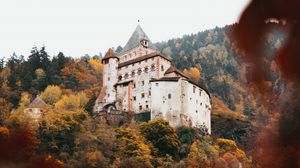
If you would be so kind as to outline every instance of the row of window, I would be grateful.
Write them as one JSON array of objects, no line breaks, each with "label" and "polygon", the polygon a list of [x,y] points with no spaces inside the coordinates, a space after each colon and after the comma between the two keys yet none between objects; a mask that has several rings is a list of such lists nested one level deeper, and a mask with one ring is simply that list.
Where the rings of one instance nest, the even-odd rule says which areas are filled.
[{"label": "row of window", "polygon": [[[133,58],[137,56],[137,51],[134,51],[134,52],[127,54],[129,55],[125,55],[120,59],[123,61],[127,61],[125,60]],[[148,42],[144,42],[143,45],[147,46],[148,44]],[[148,53],[147,49],[145,52],[146,56]],[[141,50],[143,49],[139,49],[139,52],[143,51]]]},{"label": "row of window", "polygon": [[[193,93],[196,93],[196,86],[193,86]],[[201,96],[201,94],[202,90],[200,88],[199,90],[199,96]]]},{"label": "row of window", "polygon": [[[125,73],[124,75],[120,75],[118,78],[119,82],[120,81],[123,79],[128,79],[130,77],[134,77],[137,73],[137,75],[141,75],[143,73],[141,72],[147,73],[151,71],[155,71],[156,66],[154,65],[156,64],[152,64],[150,67],[146,66],[146,67],[142,69],[142,68],[137,69],[139,70],[134,70],[130,73]],[[163,70],[164,68],[162,64],[161,68],[163,72]]]}]

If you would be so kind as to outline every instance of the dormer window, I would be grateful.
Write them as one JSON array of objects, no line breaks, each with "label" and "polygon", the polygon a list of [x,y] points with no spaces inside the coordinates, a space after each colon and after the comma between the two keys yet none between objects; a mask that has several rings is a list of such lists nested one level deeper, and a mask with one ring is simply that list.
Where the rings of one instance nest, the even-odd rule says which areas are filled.
[{"label": "dormer window", "polygon": [[142,41],[141,39],[141,44],[143,47],[148,48],[149,43],[148,40],[144,39]]}]

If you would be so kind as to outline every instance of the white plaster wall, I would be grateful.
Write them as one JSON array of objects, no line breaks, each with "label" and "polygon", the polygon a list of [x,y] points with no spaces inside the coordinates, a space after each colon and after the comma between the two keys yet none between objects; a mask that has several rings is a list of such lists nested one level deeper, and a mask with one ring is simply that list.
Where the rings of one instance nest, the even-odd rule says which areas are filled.
[{"label": "white plaster wall", "polygon": [[[183,109],[184,113],[186,113],[191,121],[193,127],[199,127],[200,125],[204,125],[208,128],[208,132],[211,133],[211,104],[209,96],[206,92],[199,87],[187,81],[183,81],[184,94],[184,98],[183,104],[184,102]],[[194,93],[194,89],[195,87],[195,91]]]},{"label": "white plaster wall", "polygon": [[104,98],[105,102],[110,103],[114,102],[116,99],[116,92],[114,86],[117,82],[117,77],[118,71],[117,66],[118,68],[118,59],[116,58],[110,58],[107,64],[104,64],[103,82],[103,86],[106,86],[106,94]]},{"label": "white plaster wall", "polygon": [[[180,99],[180,82],[174,81],[154,81],[152,82],[151,83],[152,105],[151,114],[151,119],[160,118],[162,118],[168,121],[171,125],[175,127],[181,125],[180,114],[181,104],[182,106]],[[171,99],[168,98],[168,94],[171,94]]]},{"label": "white plaster wall", "polygon": [[130,87],[130,84],[126,84],[128,85],[119,85],[116,87],[117,93],[117,101],[116,99],[117,104],[115,105],[117,105],[117,109],[125,111],[131,111],[131,105],[127,104],[129,103],[128,96],[130,96],[128,92],[128,87]]},{"label": "white plaster wall", "polygon": [[[151,97],[150,92],[151,88],[150,83],[151,78],[157,78],[158,74],[157,69],[157,60],[156,62],[157,57],[153,57],[143,61],[119,68],[118,75],[118,79],[121,75],[122,76],[122,80],[117,81],[120,83],[133,80],[132,85],[136,84],[134,89],[133,85],[131,91],[131,96],[132,108],[131,110],[138,113],[139,112],[149,111],[151,107]],[[120,92],[127,92],[127,90],[120,90]],[[150,69],[153,64],[155,67],[154,69]],[[138,74],[139,69],[141,69],[141,74]],[[126,74],[128,74],[128,78],[127,79],[125,78]],[[133,76],[132,74],[133,70],[135,74]],[[142,93],[144,94],[144,98],[142,98]],[[142,110],[140,110],[140,106],[142,106]],[[146,68],[147,66],[148,70],[146,72]],[[136,97],[136,100],[134,100],[134,97]]]}]

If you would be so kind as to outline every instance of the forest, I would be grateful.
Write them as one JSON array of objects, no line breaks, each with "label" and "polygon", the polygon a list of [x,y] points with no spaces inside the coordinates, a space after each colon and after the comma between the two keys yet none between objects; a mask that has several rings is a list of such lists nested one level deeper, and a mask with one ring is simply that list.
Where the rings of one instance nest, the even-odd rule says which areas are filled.
[{"label": "forest", "polygon": [[[212,135],[208,135],[205,130],[185,127],[173,128],[165,120],[156,120],[145,122],[132,121],[119,127],[108,126],[105,122],[98,120],[93,111],[93,107],[102,85],[103,66],[101,62],[101,56],[91,57],[87,55],[76,59],[70,56],[65,56],[62,52],[52,57],[47,52],[46,47],[33,47],[29,56],[25,60],[24,56],[13,53],[6,61],[0,60],[0,145],[0,167],[8,165],[12,167],[66,167],[117,167],[124,168],[129,167],[200,167],[229,168],[242,166],[251,167],[256,162],[252,158],[255,134],[259,125],[268,124],[265,119],[271,116],[264,107],[262,100],[248,90],[251,86],[247,82],[247,67],[239,58],[237,49],[234,42],[231,38],[231,31],[235,25],[231,25],[221,28],[216,28],[155,44],[162,54],[172,59],[174,65],[190,77],[202,87],[208,90],[212,97]],[[278,78],[275,64],[270,57],[266,62],[266,67],[274,71],[267,82],[270,86],[284,90],[284,85]],[[270,53],[280,47],[283,38],[273,33],[269,37],[265,45],[271,46]],[[36,98],[42,99],[42,113],[39,118],[35,118],[27,113],[25,109],[34,108]],[[122,50],[119,45],[115,52]]]}]

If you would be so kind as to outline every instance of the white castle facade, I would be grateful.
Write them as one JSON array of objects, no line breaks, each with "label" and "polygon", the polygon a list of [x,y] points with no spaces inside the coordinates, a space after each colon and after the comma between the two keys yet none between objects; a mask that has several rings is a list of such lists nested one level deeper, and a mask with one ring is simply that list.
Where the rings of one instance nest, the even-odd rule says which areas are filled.
[{"label": "white castle facade", "polygon": [[211,100],[209,94],[203,89],[193,82],[185,75],[174,67],[170,59],[162,55],[158,52],[140,26],[138,26],[125,46],[119,54],[115,54],[112,49],[109,49],[102,61],[104,65],[103,84],[100,94],[96,102],[95,111],[105,111],[109,113],[111,110],[130,111],[138,113],[150,112],[151,119],[162,118],[168,121],[173,126],[183,126],[195,127],[206,126],[210,134],[211,130]]}]

